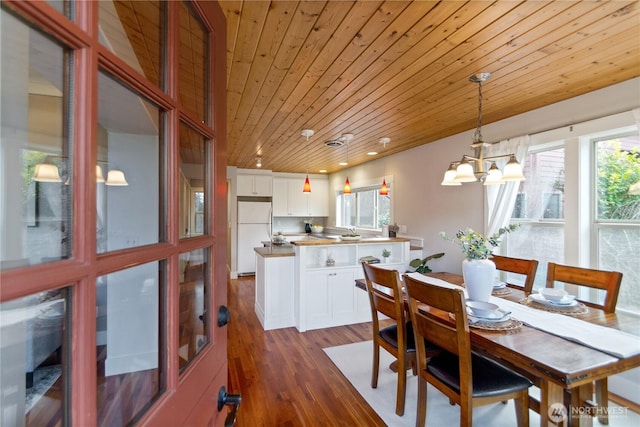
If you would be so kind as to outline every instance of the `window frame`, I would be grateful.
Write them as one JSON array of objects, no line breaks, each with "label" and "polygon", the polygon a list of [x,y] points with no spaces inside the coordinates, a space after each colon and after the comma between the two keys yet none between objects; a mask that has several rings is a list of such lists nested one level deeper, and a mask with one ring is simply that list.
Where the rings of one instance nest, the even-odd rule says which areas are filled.
[{"label": "window frame", "polygon": [[[380,223],[380,197],[387,197],[389,200],[389,224],[393,223],[393,198],[391,197],[392,181],[385,178],[389,192],[387,196],[380,196],[380,188],[382,181],[381,177],[378,184],[371,184],[367,185],[361,184],[351,184],[352,187],[351,194],[345,194],[342,189],[336,192],[336,227],[341,228],[346,230],[351,229],[357,229],[367,231],[378,232],[382,231],[382,227],[372,227],[368,225],[363,226],[358,223],[358,203],[357,198],[359,193],[364,193],[374,191],[376,195],[374,202],[373,212],[374,224]],[[356,198],[354,216],[356,220],[356,224],[352,225],[344,225],[344,222],[348,215],[345,213],[343,201],[345,197],[352,197]]]}]

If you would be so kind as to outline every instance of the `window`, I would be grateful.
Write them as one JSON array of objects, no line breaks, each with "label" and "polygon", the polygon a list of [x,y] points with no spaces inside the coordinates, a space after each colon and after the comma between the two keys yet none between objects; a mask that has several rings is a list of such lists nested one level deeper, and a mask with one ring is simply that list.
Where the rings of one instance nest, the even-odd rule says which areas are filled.
[{"label": "window", "polygon": [[521,225],[517,232],[509,234],[505,239],[507,251],[505,255],[522,258],[534,258],[540,261],[534,287],[544,287],[546,276],[546,266],[548,262],[562,263],[564,259],[564,213],[562,209],[564,198],[564,161],[565,151],[560,142],[540,150],[531,150],[523,164],[523,171],[526,177],[525,181],[521,182],[515,206],[511,216],[511,223]]},{"label": "window", "polygon": [[623,276],[617,307],[640,313],[640,294],[637,289],[640,284],[640,258],[637,254],[637,249],[640,245],[640,194],[630,194],[630,187],[640,181],[640,136],[636,133],[619,137],[593,141],[595,154],[595,173],[593,177],[595,184],[596,204],[593,225],[597,267],[601,269],[620,271]]},{"label": "window", "polygon": [[[352,194],[338,194],[336,198],[336,225],[339,227],[353,227],[377,230],[381,230],[383,225],[390,224],[391,219],[390,196],[380,196],[379,186],[373,187],[365,187],[352,190]],[[387,183],[389,191],[391,191],[391,185]]]},{"label": "window", "polygon": [[[587,135],[545,145],[543,149],[532,145],[524,166],[526,181],[521,183],[510,222],[522,225],[518,231],[506,236],[503,253],[508,256],[537,259],[540,263],[533,288],[545,287],[547,262],[576,265],[597,269],[619,271],[624,274],[616,309],[640,313],[640,259],[637,255],[637,249],[640,245],[640,195],[629,190],[640,181],[640,137],[634,126],[623,132],[613,130],[593,136]],[[569,187],[565,193],[565,171],[570,171]],[[602,297],[594,293],[582,297],[596,300]],[[567,199],[574,204],[564,204]]]}]

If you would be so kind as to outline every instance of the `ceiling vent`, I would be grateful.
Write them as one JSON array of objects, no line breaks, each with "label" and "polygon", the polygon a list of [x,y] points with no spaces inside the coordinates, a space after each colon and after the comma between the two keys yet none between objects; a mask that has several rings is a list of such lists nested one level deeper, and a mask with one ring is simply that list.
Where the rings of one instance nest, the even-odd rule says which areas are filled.
[{"label": "ceiling vent", "polygon": [[326,141],[325,145],[329,147],[339,147],[343,145],[344,145],[345,141],[347,142],[351,141],[354,137],[354,135],[349,133],[340,136],[338,139]]},{"label": "ceiling vent", "polygon": [[345,144],[344,143],[344,142],[340,140],[330,140],[323,143],[328,147],[339,147]]}]

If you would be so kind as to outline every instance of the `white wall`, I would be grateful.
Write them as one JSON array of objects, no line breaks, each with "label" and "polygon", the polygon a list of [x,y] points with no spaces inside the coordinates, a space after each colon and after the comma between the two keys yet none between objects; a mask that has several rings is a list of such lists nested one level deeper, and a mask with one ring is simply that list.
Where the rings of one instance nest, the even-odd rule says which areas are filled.
[{"label": "white wall", "polygon": [[[439,252],[446,252],[444,257],[430,262],[430,267],[435,271],[445,271],[460,273],[463,257],[456,246],[440,238],[438,234],[441,230],[451,234],[461,228],[470,227],[479,230],[484,229],[484,186],[477,184],[464,184],[460,187],[446,187],[440,185],[444,172],[451,161],[459,159],[464,154],[472,154],[470,147],[474,128],[469,131],[337,173],[330,175],[330,187],[333,193],[342,187],[347,173],[353,186],[364,183],[381,181],[383,175],[392,176],[393,223],[407,226],[407,235],[424,239],[424,256]],[[483,126],[484,139],[488,142],[495,142],[520,135],[537,133],[623,112],[627,112],[640,105],[640,79],[634,79],[613,86]],[[335,226],[335,197],[331,196],[328,226]]]}]

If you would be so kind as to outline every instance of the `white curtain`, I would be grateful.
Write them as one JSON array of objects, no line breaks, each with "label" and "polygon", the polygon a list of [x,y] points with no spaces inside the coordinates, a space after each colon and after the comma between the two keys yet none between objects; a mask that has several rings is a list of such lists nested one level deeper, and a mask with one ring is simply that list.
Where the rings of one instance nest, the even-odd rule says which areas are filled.
[{"label": "white curtain", "polygon": [[[486,214],[485,235],[491,235],[509,224],[511,214],[515,204],[520,183],[519,181],[514,181],[498,185],[493,185],[485,186],[486,202]],[[530,143],[529,135],[525,135],[505,140],[492,145],[485,150],[485,157],[514,154],[523,167]],[[496,161],[497,166],[502,170],[509,159],[505,158]]]}]

